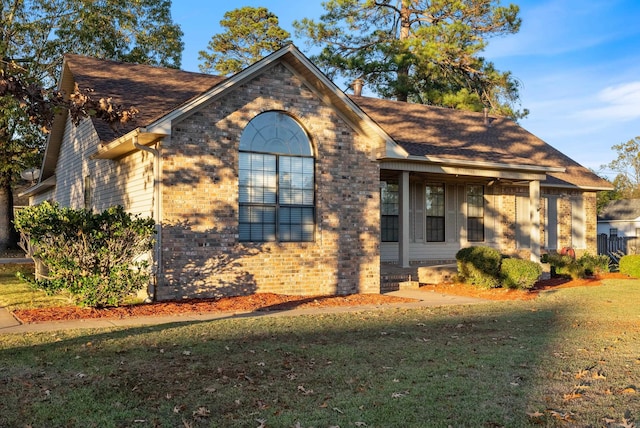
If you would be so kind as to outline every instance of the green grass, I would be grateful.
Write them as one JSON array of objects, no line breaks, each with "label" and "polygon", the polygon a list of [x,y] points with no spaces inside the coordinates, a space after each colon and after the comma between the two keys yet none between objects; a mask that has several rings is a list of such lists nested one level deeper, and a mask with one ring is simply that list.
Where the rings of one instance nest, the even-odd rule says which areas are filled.
[{"label": "green grass", "polygon": [[287,317],[268,316],[123,329],[0,335],[0,426],[137,427],[259,427],[264,420],[267,427],[445,427],[612,426],[637,419],[640,388],[640,280],[610,280],[602,287],[562,289],[530,302],[507,302],[413,310],[393,309],[345,314]]},{"label": "green grass", "polygon": [[48,307],[73,304],[71,299],[62,295],[56,295],[52,296],[48,295],[43,291],[32,288],[25,282],[17,277],[16,273],[20,272],[26,276],[33,276],[34,269],[33,264],[0,264],[0,307],[5,307],[10,310],[24,309],[42,307]]}]

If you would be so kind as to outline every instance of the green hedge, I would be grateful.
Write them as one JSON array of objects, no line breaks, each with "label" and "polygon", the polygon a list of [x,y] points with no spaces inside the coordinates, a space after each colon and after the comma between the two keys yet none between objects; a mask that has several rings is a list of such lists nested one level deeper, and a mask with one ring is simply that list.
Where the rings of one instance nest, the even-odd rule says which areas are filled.
[{"label": "green hedge", "polygon": [[619,272],[628,275],[635,278],[640,278],[640,255],[624,255],[619,261]]},{"label": "green hedge", "polygon": [[458,274],[462,281],[475,285],[482,288],[496,288],[501,285],[500,264],[501,266],[502,256],[500,252],[493,248],[482,246],[474,246],[460,249],[456,255]]},{"label": "green hedge", "polygon": [[501,267],[502,285],[508,288],[519,289],[531,289],[542,274],[542,268],[540,264],[532,261],[512,258],[507,258],[502,260]]}]

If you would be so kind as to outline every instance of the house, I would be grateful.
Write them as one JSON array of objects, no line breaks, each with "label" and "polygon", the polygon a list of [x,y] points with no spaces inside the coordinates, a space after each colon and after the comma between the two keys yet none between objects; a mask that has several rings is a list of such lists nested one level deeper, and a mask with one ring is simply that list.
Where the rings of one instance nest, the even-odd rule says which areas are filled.
[{"label": "house", "polygon": [[607,204],[597,218],[597,235],[604,234],[611,238],[627,238],[640,236],[640,199],[622,199],[612,201]]},{"label": "house", "polygon": [[610,189],[609,184],[510,120],[482,114],[344,94],[293,45],[288,45],[229,78],[66,55],[60,88],[68,92],[75,86],[94,89],[96,96],[111,96],[123,106],[136,106],[141,112],[135,124],[116,131],[97,120],[86,120],[76,127],[63,114],[57,118],[50,135],[39,183],[28,191],[32,205],[50,199],[63,205],[101,210],[116,204],[156,220],[158,229],[151,294],[157,299],[249,294],[257,291],[305,295],[380,292],[381,265],[396,264],[401,267],[454,260],[457,250],[470,245],[488,245],[508,254],[538,260],[541,252],[571,246],[578,252],[596,252],[596,191]]}]

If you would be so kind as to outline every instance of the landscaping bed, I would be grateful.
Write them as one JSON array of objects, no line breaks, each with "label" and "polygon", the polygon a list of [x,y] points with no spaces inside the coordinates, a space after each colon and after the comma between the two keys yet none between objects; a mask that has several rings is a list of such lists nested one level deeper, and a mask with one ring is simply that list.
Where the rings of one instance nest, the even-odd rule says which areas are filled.
[{"label": "landscaping bed", "polygon": [[[194,299],[119,306],[99,309],[70,306],[59,306],[31,309],[19,309],[12,313],[24,323],[95,318],[121,318],[141,316],[163,316],[190,313],[233,312],[238,313],[260,311],[267,311],[348,306],[376,306],[410,302],[412,300],[383,294],[356,294],[344,296],[296,296],[268,293],[258,293],[248,296],[229,297],[214,299]],[[501,288],[485,290],[466,284],[453,283],[421,286],[420,290],[424,292],[433,292],[474,297],[497,301],[514,300],[528,300],[535,299],[539,293],[561,287],[594,286],[601,285],[600,279],[627,277],[616,273],[609,273],[596,278],[573,280],[562,278],[553,278],[538,282],[532,290],[514,290]]]}]

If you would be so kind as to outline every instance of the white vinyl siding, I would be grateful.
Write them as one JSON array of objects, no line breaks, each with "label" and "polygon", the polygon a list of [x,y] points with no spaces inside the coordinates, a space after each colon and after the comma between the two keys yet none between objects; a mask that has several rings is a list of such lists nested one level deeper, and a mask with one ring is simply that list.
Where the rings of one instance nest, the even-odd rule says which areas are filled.
[{"label": "white vinyl siding", "polygon": [[98,148],[99,140],[90,120],[84,120],[77,128],[68,120],[56,168],[56,186],[53,199],[61,205],[76,208],[83,208],[85,197],[85,183],[91,186],[91,208],[97,211],[101,211],[111,206],[122,205],[128,212],[149,217],[153,216],[153,157],[147,152],[136,152],[117,160],[90,160],[89,156]]}]

